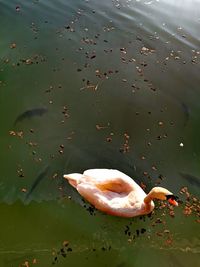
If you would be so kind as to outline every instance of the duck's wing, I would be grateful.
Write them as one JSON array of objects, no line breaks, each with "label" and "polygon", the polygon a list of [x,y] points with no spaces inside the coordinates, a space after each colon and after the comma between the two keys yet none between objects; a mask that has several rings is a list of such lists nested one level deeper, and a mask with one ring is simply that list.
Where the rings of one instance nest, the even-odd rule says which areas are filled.
[{"label": "duck's wing", "polygon": [[141,189],[130,177],[121,172],[117,170],[111,169],[89,169],[83,173],[84,177],[85,177],[85,181],[89,183],[89,182],[93,184],[102,191],[108,190],[113,192],[120,193],[127,193],[134,190],[139,188]]},{"label": "duck's wing", "polygon": [[99,208],[99,206],[103,206],[107,205],[108,199],[104,193],[94,185],[86,183],[81,183],[77,185],[77,190],[86,200],[97,208]]},{"label": "duck's wing", "polygon": [[89,184],[85,183],[82,183],[77,186],[77,191],[90,203],[97,209],[112,215],[116,215],[120,216],[120,210],[124,208],[125,206],[124,200],[125,200],[123,195],[113,192],[107,191],[103,191],[94,185]]}]

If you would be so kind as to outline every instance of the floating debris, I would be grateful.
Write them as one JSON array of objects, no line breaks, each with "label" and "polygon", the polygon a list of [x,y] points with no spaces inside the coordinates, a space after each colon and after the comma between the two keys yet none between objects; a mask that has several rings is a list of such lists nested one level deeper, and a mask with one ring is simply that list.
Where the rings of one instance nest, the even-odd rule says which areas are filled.
[{"label": "floating debris", "polygon": [[129,142],[130,136],[126,133],[124,133],[124,138],[125,140],[122,146],[119,151],[122,153],[126,153],[130,151],[130,147]]},{"label": "floating debris", "polygon": [[109,127],[109,123],[108,122],[107,126],[97,124],[96,127],[97,130],[107,129]]},{"label": "floating debris", "polygon": [[10,43],[10,48],[13,49],[15,49],[17,47],[16,43],[12,43],[11,45]]},{"label": "floating debris", "polygon": [[21,168],[17,170],[18,176],[22,178],[25,177],[24,172],[22,168]]},{"label": "floating debris", "polygon": [[20,10],[20,6],[16,6],[15,9],[18,13]]},{"label": "floating debris", "polygon": [[9,134],[12,136],[16,136],[20,138],[23,138],[24,134],[23,131],[15,131],[11,130],[10,132],[9,130]]},{"label": "floating debris", "polygon": [[66,258],[68,253],[73,251],[71,247],[69,247],[69,242],[65,240],[66,241],[63,241],[62,247],[57,251],[54,249],[52,253],[52,254],[54,257],[52,264],[54,264],[58,261],[58,257],[61,255],[62,257]]},{"label": "floating debris", "polygon": [[148,48],[144,46],[143,46],[140,51],[140,53],[144,55],[148,55],[153,53],[156,51],[153,49]]},{"label": "floating debris", "polygon": [[26,193],[27,192],[27,188],[23,188],[22,187],[21,192]]}]

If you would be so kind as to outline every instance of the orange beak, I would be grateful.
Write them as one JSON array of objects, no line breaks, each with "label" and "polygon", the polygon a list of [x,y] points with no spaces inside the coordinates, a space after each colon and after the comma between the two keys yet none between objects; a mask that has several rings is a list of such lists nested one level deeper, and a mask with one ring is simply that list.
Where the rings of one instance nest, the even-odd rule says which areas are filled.
[{"label": "orange beak", "polygon": [[168,200],[169,203],[175,206],[178,206],[178,202],[174,199],[170,198]]}]

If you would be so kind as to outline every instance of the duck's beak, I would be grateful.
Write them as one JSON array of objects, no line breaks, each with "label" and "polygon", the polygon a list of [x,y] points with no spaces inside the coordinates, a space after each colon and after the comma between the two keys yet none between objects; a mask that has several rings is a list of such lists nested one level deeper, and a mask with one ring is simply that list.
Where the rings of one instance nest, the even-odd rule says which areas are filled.
[{"label": "duck's beak", "polygon": [[178,206],[178,202],[174,199],[173,198],[169,198],[168,201],[169,203],[175,206]]}]

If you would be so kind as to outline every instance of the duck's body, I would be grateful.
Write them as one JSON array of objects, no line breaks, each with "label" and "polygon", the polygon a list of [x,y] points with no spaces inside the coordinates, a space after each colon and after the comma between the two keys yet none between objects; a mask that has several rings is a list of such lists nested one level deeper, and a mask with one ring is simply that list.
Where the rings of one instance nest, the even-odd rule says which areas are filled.
[{"label": "duck's body", "polygon": [[[89,202],[93,205],[99,210],[111,215],[125,217],[132,217],[147,214],[151,212],[154,208],[154,204],[152,200],[155,192],[163,189],[165,195],[172,195],[172,193],[165,189],[160,187],[155,188],[154,192],[150,193],[147,195],[140,186],[136,183],[130,177],[123,173],[117,170],[107,169],[91,169],[86,171],[82,174],[76,173],[64,175],[64,176],[72,186],[76,188],[79,193]],[[165,198],[158,198],[161,199],[167,199]]]}]

